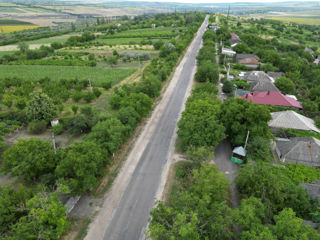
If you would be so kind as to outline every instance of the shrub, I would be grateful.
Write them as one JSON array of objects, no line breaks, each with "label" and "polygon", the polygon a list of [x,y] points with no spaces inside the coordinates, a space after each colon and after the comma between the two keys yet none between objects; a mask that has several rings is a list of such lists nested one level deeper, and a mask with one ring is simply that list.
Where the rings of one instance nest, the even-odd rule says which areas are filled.
[{"label": "shrub", "polygon": [[47,126],[47,121],[43,120],[35,120],[31,122],[30,122],[28,126],[28,132],[34,134],[38,134],[42,133],[46,130]]},{"label": "shrub", "polygon": [[93,100],[94,100],[95,96],[92,92],[88,92],[83,96],[85,97],[83,97],[86,102],[89,103]]},{"label": "shrub", "polygon": [[78,106],[76,105],[72,105],[72,107],[71,107],[74,114],[76,114],[78,110]]},{"label": "shrub", "polygon": [[108,82],[103,82],[102,85],[102,87],[106,90],[110,89],[112,86],[112,81],[106,81]]},{"label": "shrub", "polygon": [[98,88],[93,88],[93,94],[97,97],[95,98],[99,98],[102,93],[101,92]]},{"label": "shrub", "polygon": [[63,125],[59,123],[58,125],[52,127],[52,131],[55,132],[53,133],[59,135],[63,133]]},{"label": "shrub", "polygon": [[222,91],[226,93],[231,93],[233,89],[233,83],[230,81],[225,81],[222,88]]},{"label": "shrub", "polygon": [[73,101],[78,102],[83,98],[83,94],[81,92],[77,91],[76,91],[72,93],[72,97]]}]

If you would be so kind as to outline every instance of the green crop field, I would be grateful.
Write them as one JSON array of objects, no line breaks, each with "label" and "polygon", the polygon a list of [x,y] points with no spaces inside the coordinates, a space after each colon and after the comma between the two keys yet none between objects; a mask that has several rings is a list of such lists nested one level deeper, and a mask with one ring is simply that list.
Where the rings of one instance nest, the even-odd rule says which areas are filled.
[{"label": "green crop field", "polygon": [[174,31],[179,31],[184,29],[186,29],[182,27],[178,28],[164,28],[158,27],[160,28],[154,28],[137,29],[133,29],[117,33],[107,37],[110,38],[155,38],[170,37],[174,37],[178,35],[178,33]]},{"label": "green crop field", "polygon": [[[95,39],[94,42],[96,42],[107,45],[128,45],[137,44],[141,44],[141,41],[146,40],[144,41],[148,41],[148,39],[144,38],[115,38],[111,39]],[[168,40],[166,39],[162,39],[164,42]],[[157,39],[152,39],[152,41],[156,40]]]},{"label": "green crop field", "polygon": [[11,54],[15,52],[16,51],[0,51],[0,57],[4,56],[2,55]]},{"label": "green crop field", "polygon": [[92,67],[66,66],[50,66],[28,65],[11,66],[5,65],[0,66],[1,77],[5,78],[8,77],[15,77],[22,78],[29,81],[36,80],[43,78],[48,77],[53,80],[66,79],[78,78],[79,79],[87,79],[89,76],[94,86],[101,86],[102,83],[106,81],[112,81],[114,85],[134,73],[137,69],[136,67],[126,68],[114,68]]},{"label": "green crop field", "polygon": [[22,13],[24,12],[14,7],[0,6],[0,12],[13,13]]},{"label": "green crop field", "polygon": [[4,26],[11,25],[35,25],[29,22],[22,21],[10,19],[0,19],[0,25],[6,25]]}]

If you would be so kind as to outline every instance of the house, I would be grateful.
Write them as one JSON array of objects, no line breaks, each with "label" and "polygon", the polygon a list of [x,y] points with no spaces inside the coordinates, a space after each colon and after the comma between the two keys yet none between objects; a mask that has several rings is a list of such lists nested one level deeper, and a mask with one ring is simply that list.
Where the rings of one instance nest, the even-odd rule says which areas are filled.
[{"label": "house", "polygon": [[220,30],[220,26],[216,25],[212,25],[208,27],[210,29],[214,31],[215,33],[219,28]]},{"label": "house", "polygon": [[317,199],[320,201],[320,183],[319,181],[315,183],[300,183],[299,185],[304,188],[310,197],[314,199],[316,198]]},{"label": "house", "polygon": [[278,78],[286,76],[285,75],[285,73],[281,72],[267,72],[267,74],[271,79],[272,77],[273,81],[277,80]]},{"label": "house", "polygon": [[250,86],[250,90],[253,92],[273,91],[279,91],[279,90],[273,83],[274,81],[269,75],[262,71],[250,71],[252,72],[247,72],[242,74],[240,77],[240,75],[238,76],[242,79],[248,80],[247,81]]},{"label": "house", "polygon": [[236,34],[235,33],[231,33],[231,38],[230,43],[231,41],[231,46],[237,46],[235,45],[241,42],[241,41],[240,37]]},{"label": "house", "polygon": [[304,52],[307,52],[311,54],[312,56],[314,53],[315,52],[311,49],[306,47],[304,50]]},{"label": "house", "polygon": [[229,56],[233,56],[237,53],[231,49],[227,48],[222,48],[222,54]]},{"label": "house", "polygon": [[276,152],[280,160],[285,163],[292,163],[303,164],[307,166],[320,167],[320,140],[316,139],[312,137],[296,137],[288,139],[280,139],[280,138],[276,140]]},{"label": "house", "polygon": [[315,120],[306,117],[293,111],[281,111],[279,112],[275,112],[271,113],[272,118],[273,119],[268,122],[268,124],[270,128],[279,129],[294,129],[299,130],[310,131],[318,133],[320,133],[320,130],[315,126],[314,121]]},{"label": "house", "polygon": [[260,65],[259,61],[257,59],[253,58],[245,58],[247,59],[243,59],[239,60],[239,64],[245,65],[247,69],[249,69],[253,70],[258,69],[258,68]]},{"label": "house", "polygon": [[262,92],[252,92],[245,95],[241,96],[240,97],[250,102],[256,103],[264,105],[282,106],[285,107],[292,107],[298,109],[302,109],[302,107],[299,102],[292,98],[288,97],[277,91],[266,91]]},{"label": "house", "polygon": [[237,54],[236,59],[237,63],[238,62],[243,59],[249,58],[253,58],[258,59],[258,56],[254,54]]}]

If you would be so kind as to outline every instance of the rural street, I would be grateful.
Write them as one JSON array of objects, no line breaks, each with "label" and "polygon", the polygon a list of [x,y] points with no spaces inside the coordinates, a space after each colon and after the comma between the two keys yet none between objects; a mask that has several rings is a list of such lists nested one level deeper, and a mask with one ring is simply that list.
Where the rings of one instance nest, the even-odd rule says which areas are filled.
[{"label": "rural street", "polygon": [[[192,82],[196,67],[196,57],[201,46],[202,42],[202,36],[206,29],[208,22],[208,16],[207,16],[181,62],[177,68],[172,79],[161,100],[154,111],[144,130],[138,139],[126,162],[113,185],[105,202],[98,216],[90,227],[86,240],[133,240],[144,239],[144,231],[147,225],[150,211],[154,205],[156,197],[163,185],[163,173],[167,167],[167,163],[174,147],[175,141],[177,122],[183,109],[187,97],[191,90]],[[116,199],[111,200],[113,192],[117,197],[122,190],[122,195]],[[115,206],[110,208],[110,204]],[[104,234],[101,235],[102,228]]]}]

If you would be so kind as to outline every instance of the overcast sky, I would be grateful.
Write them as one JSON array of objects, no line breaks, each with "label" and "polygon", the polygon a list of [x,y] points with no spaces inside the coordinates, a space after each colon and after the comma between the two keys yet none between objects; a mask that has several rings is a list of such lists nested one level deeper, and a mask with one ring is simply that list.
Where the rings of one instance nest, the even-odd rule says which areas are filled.
[{"label": "overcast sky", "polygon": [[[174,2],[191,3],[215,3],[220,2],[218,3],[229,2],[280,2],[282,1],[276,0],[155,0],[143,0],[141,1],[158,2]],[[282,2],[285,1],[296,1],[303,2],[303,0],[283,0]],[[314,1],[316,2],[320,2],[320,1]]]}]

